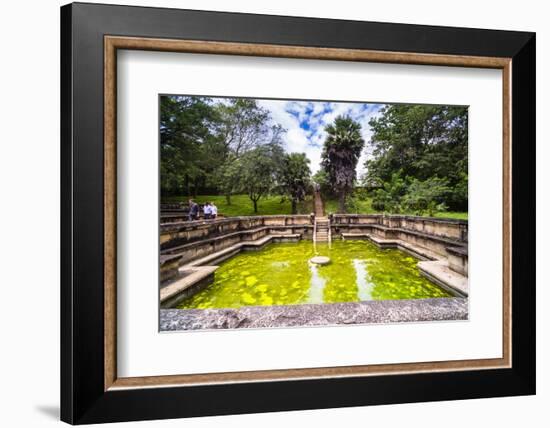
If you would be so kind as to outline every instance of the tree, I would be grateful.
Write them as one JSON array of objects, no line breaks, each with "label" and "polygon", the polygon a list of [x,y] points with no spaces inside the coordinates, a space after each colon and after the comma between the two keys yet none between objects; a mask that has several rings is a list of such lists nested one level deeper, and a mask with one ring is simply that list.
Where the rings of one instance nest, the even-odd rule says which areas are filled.
[{"label": "tree", "polygon": [[402,199],[408,191],[408,183],[406,179],[401,176],[401,170],[397,172],[393,173],[390,180],[383,183],[382,187],[375,190],[372,202],[372,206],[375,210],[393,213],[398,213],[402,212]]},{"label": "tree", "polygon": [[271,146],[263,152],[273,152],[273,147],[282,145],[282,137],[286,130],[272,120],[269,111],[261,107],[255,99],[213,99],[205,97],[183,96],[162,96],[160,109],[161,171],[161,195],[180,194],[197,195],[198,189],[204,190],[223,191],[230,205],[230,196],[242,188],[242,165],[240,161],[243,156],[261,146]]},{"label": "tree", "polygon": [[180,192],[185,188],[187,194],[190,195],[192,185],[195,193],[200,180],[221,163],[220,156],[216,156],[218,143],[217,137],[213,131],[214,125],[218,119],[217,115],[208,98],[200,97],[170,96],[162,96],[160,103],[160,162],[161,189],[163,194],[175,194]]},{"label": "tree", "polygon": [[391,179],[383,184],[383,186],[375,191],[372,203],[372,207],[377,210],[384,211],[395,214],[404,212],[419,215],[427,214],[432,217],[436,212],[443,211],[447,208],[444,201],[450,191],[447,180],[433,177],[423,181],[417,179],[413,177],[402,177],[402,170],[392,174]]},{"label": "tree", "polygon": [[218,181],[217,186],[220,192],[225,195],[229,206],[231,202],[230,196],[240,191],[241,187],[241,162],[233,156],[229,156],[224,164],[220,168],[218,172]]},{"label": "tree", "polygon": [[258,105],[255,99],[238,99],[231,99],[229,103],[218,103],[216,107],[220,120],[217,126],[217,132],[225,150],[224,166],[219,169],[221,173],[217,175],[219,187],[224,191],[228,205],[231,205],[231,195],[236,190],[233,182],[225,182],[228,178],[227,173],[232,171],[232,166],[244,153],[262,144],[278,140],[285,131],[281,126],[269,126],[271,119],[269,112]]},{"label": "tree", "polygon": [[257,204],[260,199],[268,195],[276,189],[281,174],[284,157],[284,151],[279,144],[271,143],[259,146],[246,152],[239,159],[235,159],[233,169],[238,176],[236,190],[237,191],[246,193],[249,197],[253,204],[254,212],[258,212]]},{"label": "tree", "polygon": [[364,145],[364,141],[360,133],[361,125],[348,117],[338,116],[333,123],[325,128],[328,135],[325,141],[322,156],[321,166],[327,174],[330,183],[338,195],[339,201],[339,212],[346,212],[346,197],[353,189],[354,182],[356,177],[356,167]]},{"label": "tree", "polygon": [[230,152],[237,158],[246,151],[251,149],[263,142],[268,142],[266,139],[270,129],[269,125],[270,117],[269,111],[259,106],[256,100],[252,99],[236,98],[230,100],[229,104],[219,103],[217,109],[221,119],[220,123],[218,127],[218,131],[224,143],[228,153]]},{"label": "tree", "polygon": [[390,181],[393,173],[401,170],[404,177],[410,177],[422,181],[435,177],[447,180],[449,187],[456,190],[447,194],[445,202],[453,209],[460,210],[467,209],[468,140],[468,107],[452,106],[407,105],[387,105],[381,111],[379,117],[371,119],[369,123],[373,133],[368,145],[373,155],[364,163],[367,173],[364,179],[370,183],[382,183]]},{"label": "tree", "polygon": [[433,216],[437,212],[444,211],[447,207],[444,202],[446,194],[451,190],[446,179],[442,179],[433,177],[423,181],[414,178],[410,179],[410,183],[408,187],[407,192],[403,198],[402,204],[405,208],[407,212],[411,212],[417,215],[424,215],[426,212],[429,216]]},{"label": "tree", "polygon": [[310,160],[306,157],[305,153],[292,153],[284,155],[283,164],[281,175],[280,191],[284,195],[290,197],[292,209],[292,214],[297,214],[297,203],[304,200],[310,186],[310,181],[311,171],[309,167]]}]

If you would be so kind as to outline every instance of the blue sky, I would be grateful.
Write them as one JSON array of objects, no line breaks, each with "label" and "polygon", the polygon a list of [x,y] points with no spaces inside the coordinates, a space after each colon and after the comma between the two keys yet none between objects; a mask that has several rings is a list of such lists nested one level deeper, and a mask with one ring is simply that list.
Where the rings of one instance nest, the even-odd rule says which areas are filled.
[{"label": "blue sky", "polygon": [[[378,116],[383,104],[365,103],[350,103],[307,101],[265,100],[257,100],[260,105],[270,111],[273,120],[283,126],[287,131],[283,139],[286,152],[304,152],[311,161],[310,167],[313,173],[319,170],[323,144],[326,137],[325,126],[333,122],[338,115],[347,115],[361,124],[362,128],[361,132],[366,143],[368,143],[372,134],[368,123],[371,118]],[[365,147],[357,167],[358,177],[364,171],[363,164],[367,157],[367,148]]]}]

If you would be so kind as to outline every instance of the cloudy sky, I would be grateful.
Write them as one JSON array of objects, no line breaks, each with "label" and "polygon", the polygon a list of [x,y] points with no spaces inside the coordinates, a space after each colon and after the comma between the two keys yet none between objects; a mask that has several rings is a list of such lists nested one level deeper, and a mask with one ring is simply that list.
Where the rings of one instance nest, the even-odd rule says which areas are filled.
[{"label": "cloudy sky", "polygon": [[[368,122],[371,118],[379,115],[382,104],[360,103],[319,102],[275,100],[257,100],[260,105],[270,111],[273,120],[283,126],[287,131],[284,137],[285,149],[289,152],[304,152],[311,161],[310,167],[313,173],[319,170],[320,166],[322,148],[326,137],[325,126],[333,122],[338,115],[347,115],[361,124],[361,132],[366,144],[370,140],[371,132]],[[363,165],[367,155],[366,146],[357,166],[358,177],[364,170]]]}]

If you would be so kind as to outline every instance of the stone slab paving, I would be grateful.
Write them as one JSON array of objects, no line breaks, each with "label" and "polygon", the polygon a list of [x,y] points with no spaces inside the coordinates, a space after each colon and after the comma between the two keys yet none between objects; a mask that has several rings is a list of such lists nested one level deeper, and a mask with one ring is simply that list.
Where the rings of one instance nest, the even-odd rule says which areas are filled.
[{"label": "stone slab paving", "polygon": [[352,302],[348,303],[291,305],[283,306],[253,306],[234,309],[160,309],[160,330],[165,331],[246,328],[294,327],[357,324],[464,320],[468,320],[468,299],[462,298],[433,298],[431,299],[397,300]]},{"label": "stone slab paving", "polygon": [[424,275],[437,284],[445,288],[451,288],[451,291],[457,291],[461,294],[467,296],[469,292],[468,278],[450,269],[446,261],[422,261],[417,264],[419,269]]},{"label": "stone slab paving", "polygon": [[160,300],[161,304],[177,295],[213,273],[214,271],[218,269],[218,266],[202,266],[198,267],[188,267],[180,270],[182,277],[169,284],[162,287],[160,291]]}]

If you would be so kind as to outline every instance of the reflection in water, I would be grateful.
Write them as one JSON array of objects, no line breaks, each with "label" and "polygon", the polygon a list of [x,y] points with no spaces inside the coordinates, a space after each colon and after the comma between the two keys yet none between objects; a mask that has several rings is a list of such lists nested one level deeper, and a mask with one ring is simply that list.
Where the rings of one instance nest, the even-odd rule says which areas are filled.
[{"label": "reflection in water", "polygon": [[352,262],[355,270],[356,278],[356,283],[358,290],[357,295],[360,301],[368,300],[372,300],[372,294],[373,284],[370,279],[366,266],[366,260],[353,259]]},{"label": "reflection in water", "polygon": [[288,268],[290,265],[290,263],[286,261],[274,261],[276,262],[272,262],[271,265],[274,268]]},{"label": "reflection in water", "polygon": [[324,289],[326,284],[326,280],[319,273],[319,267],[313,263],[309,263],[309,267],[311,274],[309,294],[307,303],[324,303]]}]

